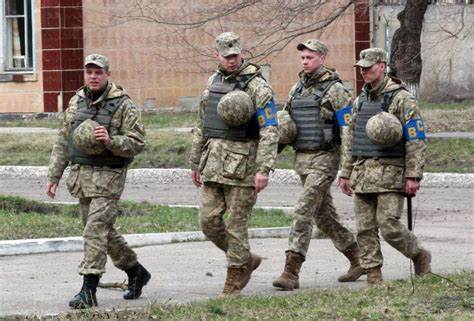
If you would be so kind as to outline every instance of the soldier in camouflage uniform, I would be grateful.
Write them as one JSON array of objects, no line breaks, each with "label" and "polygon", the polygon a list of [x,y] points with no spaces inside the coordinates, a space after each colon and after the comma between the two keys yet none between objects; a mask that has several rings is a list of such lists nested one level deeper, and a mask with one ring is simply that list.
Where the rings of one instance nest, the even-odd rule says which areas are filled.
[{"label": "soldier in camouflage uniform", "polygon": [[[361,266],[368,271],[368,281],[369,285],[383,282],[381,270],[383,262],[378,233],[379,229],[383,237],[388,243],[414,262],[416,275],[422,275],[430,272],[431,254],[421,247],[414,234],[400,222],[403,207],[404,195],[414,196],[419,188],[425,162],[425,154],[426,146],[423,122],[415,99],[406,89],[401,81],[385,74],[387,55],[383,49],[371,48],[361,52],[360,59],[357,63],[365,83],[362,93],[355,99],[350,120],[350,130],[346,132],[348,138],[343,140],[341,172],[338,183],[345,194],[350,195],[355,192],[355,210],[357,229],[357,238],[361,251]],[[368,120],[383,112],[387,112],[396,116],[403,127],[403,139],[391,146],[381,146],[370,140],[366,131]],[[391,124],[387,123],[379,126],[385,127]]]},{"label": "soldier in camouflage uniform", "polygon": [[[259,66],[243,60],[239,36],[227,31],[216,38],[216,56],[220,63],[216,72],[210,77],[201,98],[197,125],[193,132],[193,142],[190,157],[193,183],[198,187],[203,186],[200,213],[200,225],[205,235],[219,248],[226,253],[228,263],[227,276],[222,295],[238,295],[248,282],[252,272],[260,265],[261,258],[250,252],[248,237],[248,226],[252,208],[256,202],[257,194],[268,185],[268,173],[273,170],[277,151],[278,136],[275,105],[271,88],[261,75]],[[224,122],[217,110],[220,101],[227,93],[240,89],[250,96],[255,111],[249,121],[238,126],[230,126]],[[227,211],[229,215],[227,222],[224,222],[223,215]],[[238,105],[235,110],[241,110]]]},{"label": "soldier in camouflage uniform", "polygon": [[289,235],[289,246],[286,252],[286,260],[283,273],[273,282],[273,286],[286,290],[292,290],[299,287],[298,277],[301,266],[304,261],[310,242],[314,220],[318,228],[331,239],[335,247],[349,259],[350,267],[347,273],[339,277],[340,282],[356,281],[364,272],[359,263],[359,251],[355,238],[352,233],[339,222],[330,191],[330,187],[337,174],[340,155],[339,151],[340,141],[340,129],[345,130],[343,116],[347,113],[351,98],[349,91],[345,88],[336,71],[323,65],[328,51],[327,46],[319,40],[311,39],[298,45],[297,48],[301,53],[303,71],[299,73],[300,79],[290,90],[289,99],[285,107],[296,124],[298,130],[297,135],[292,145],[296,152],[294,166],[295,170],[300,176],[303,186],[303,192],[296,204],[293,221]]},{"label": "soldier in camouflage uniform", "polygon": [[97,305],[96,290],[100,277],[105,271],[107,254],[111,257],[114,265],[127,273],[129,281],[128,288],[124,294],[124,299],[137,299],[141,294],[141,290],[151,277],[150,273],[137,261],[137,256],[114,227],[115,220],[119,212],[118,201],[124,188],[128,164],[132,162],[134,156],[143,151],[145,144],[145,133],[138,109],[122,87],[108,81],[110,75],[108,60],[104,55],[92,54],[85,58],[84,78],[86,86],[80,89],[71,99],[51,155],[46,190],[47,195],[54,198],[61,178],[66,167],[70,165],[70,173],[65,184],[72,196],[79,198],[80,212],[84,226],[84,257],[78,269],[84,280],[82,290],[69,302],[70,308],[85,308]]}]

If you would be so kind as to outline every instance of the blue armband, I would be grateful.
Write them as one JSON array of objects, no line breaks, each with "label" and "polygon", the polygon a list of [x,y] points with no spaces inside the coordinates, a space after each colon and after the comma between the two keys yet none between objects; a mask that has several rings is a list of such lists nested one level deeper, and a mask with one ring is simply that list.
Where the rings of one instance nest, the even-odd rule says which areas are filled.
[{"label": "blue armband", "polygon": [[345,107],[336,111],[335,113],[337,121],[339,126],[348,126],[351,117],[352,107],[353,106],[349,105]]},{"label": "blue armband", "polygon": [[426,139],[423,119],[422,121],[421,117],[416,119],[412,119],[410,120],[404,125],[403,130],[403,136],[405,140],[406,141],[417,140],[422,139],[422,140]]},{"label": "blue armband", "polygon": [[262,128],[270,126],[277,126],[277,120],[276,116],[277,110],[276,105],[273,99],[273,98],[262,108],[257,108],[257,109],[256,113],[259,126]]}]

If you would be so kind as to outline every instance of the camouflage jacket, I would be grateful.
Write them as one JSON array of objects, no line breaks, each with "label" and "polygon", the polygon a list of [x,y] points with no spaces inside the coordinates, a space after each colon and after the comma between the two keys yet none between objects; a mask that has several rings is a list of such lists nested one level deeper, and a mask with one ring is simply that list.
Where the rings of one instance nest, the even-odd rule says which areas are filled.
[{"label": "camouflage jacket", "polygon": [[[339,149],[337,145],[333,149],[328,151],[324,150],[307,152],[295,152],[294,169],[300,175],[306,175],[315,170],[325,173],[330,176],[336,176],[339,164]],[[338,110],[343,108],[349,105],[351,101],[351,96],[349,92],[341,83],[337,82],[331,86],[323,97],[321,103],[321,118],[327,120],[334,120],[334,113]],[[337,79],[339,75],[333,70],[323,66],[311,77],[306,76],[304,72],[299,72],[300,81],[295,84],[291,89],[289,93],[289,98],[284,108],[291,114],[291,101],[294,94],[300,83],[304,86],[301,92],[301,96],[310,96],[315,94],[315,88],[318,83],[329,80]],[[347,126],[341,127],[342,131],[347,130]]]},{"label": "camouflage jacket", "polygon": [[[277,126],[270,126],[259,128],[260,139],[244,142],[215,138],[206,139],[203,135],[203,118],[209,95],[209,88],[217,75],[222,74],[226,77],[231,77],[255,74],[259,70],[253,65],[244,63],[236,72],[228,75],[220,68],[209,78],[206,88],[202,94],[199,108],[197,125],[193,130],[193,141],[190,156],[191,169],[200,171],[203,182],[207,181],[238,186],[254,186],[254,177],[257,172],[267,175],[274,167],[277,152],[278,138]],[[264,108],[273,97],[273,92],[271,88],[263,78],[257,76],[250,81],[245,91],[251,98],[256,108]]]},{"label": "camouflage jacket", "polygon": [[[119,197],[123,190],[126,176],[127,168],[113,168],[73,164],[71,168],[70,174],[66,182],[68,189],[74,197]],[[127,94],[125,90],[113,83],[109,83],[106,90],[97,100],[93,101],[86,95],[85,88],[81,88],[70,100],[68,108],[65,112],[63,121],[59,131],[57,140],[53,147],[50,159],[48,175],[48,180],[53,183],[59,182],[66,167],[70,164],[69,157],[69,141],[72,134],[72,125],[78,108],[77,103],[79,97],[84,97],[90,108],[104,107],[106,99],[116,98]],[[109,130],[110,143],[105,147],[116,155],[122,157],[132,157],[138,154],[145,148],[145,132],[138,109],[131,99],[125,99],[112,118]]]},{"label": "camouflage jacket", "polygon": [[[402,192],[405,186],[405,178],[414,178],[421,179],[425,162],[426,142],[421,139],[405,141],[405,157],[399,158],[370,158],[357,160],[352,158],[352,143],[357,115],[358,98],[354,101],[349,128],[350,130],[346,132],[347,136],[343,141],[342,150],[342,156],[340,176],[350,178],[351,186],[355,193],[366,193],[395,191]],[[417,106],[417,102],[409,92],[403,89],[394,96],[392,101],[388,108],[388,112],[394,114],[400,121],[404,125],[412,119],[421,117]],[[374,101],[383,99],[384,93],[403,87],[403,82],[387,77],[376,87],[371,89],[366,85],[363,89],[367,94],[369,100]]]}]

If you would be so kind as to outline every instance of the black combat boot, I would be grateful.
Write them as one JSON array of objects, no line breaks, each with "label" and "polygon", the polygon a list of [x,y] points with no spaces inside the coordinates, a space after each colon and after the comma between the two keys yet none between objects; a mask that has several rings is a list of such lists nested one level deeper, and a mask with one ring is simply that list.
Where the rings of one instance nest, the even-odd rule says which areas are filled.
[{"label": "black combat boot", "polygon": [[87,274],[89,275],[84,275],[83,285],[79,293],[74,296],[69,302],[69,306],[74,309],[83,309],[92,307],[97,306],[96,291],[99,282],[100,276],[92,274]]},{"label": "black combat boot", "polygon": [[142,288],[147,284],[151,277],[151,274],[138,262],[136,265],[124,271],[128,274],[128,288],[123,295],[124,299],[128,300],[135,299],[139,298],[142,292]]}]

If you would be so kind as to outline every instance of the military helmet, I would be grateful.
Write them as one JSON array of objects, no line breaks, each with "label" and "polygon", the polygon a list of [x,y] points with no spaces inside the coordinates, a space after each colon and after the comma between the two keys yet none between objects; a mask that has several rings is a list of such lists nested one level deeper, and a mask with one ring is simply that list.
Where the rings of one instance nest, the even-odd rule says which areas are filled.
[{"label": "military helmet", "polygon": [[279,144],[291,144],[297,136],[297,128],[296,124],[286,110],[282,110],[277,112],[278,127],[279,139]]},{"label": "military helmet", "polygon": [[403,132],[401,123],[396,116],[390,113],[386,112],[380,112],[369,119],[366,125],[366,132],[370,140],[375,144],[382,147],[391,147],[399,143],[402,138]]},{"label": "military helmet", "polygon": [[95,137],[94,132],[95,128],[99,126],[99,123],[90,119],[87,119],[80,124],[73,132],[73,143],[76,148],[82,152],[89,155],[96,155],[100,154],[105,151],[105,146],[101,141],[97,141]]},{"label": "military helmet", "polygon": [[248,94],[241,90],[233,90],[222,97],[219,102],[217,108],[218,113],[227,125],[232,126],[239,126],[246,123],[250,121],[255,112],[255,108],[253,102]]}]

